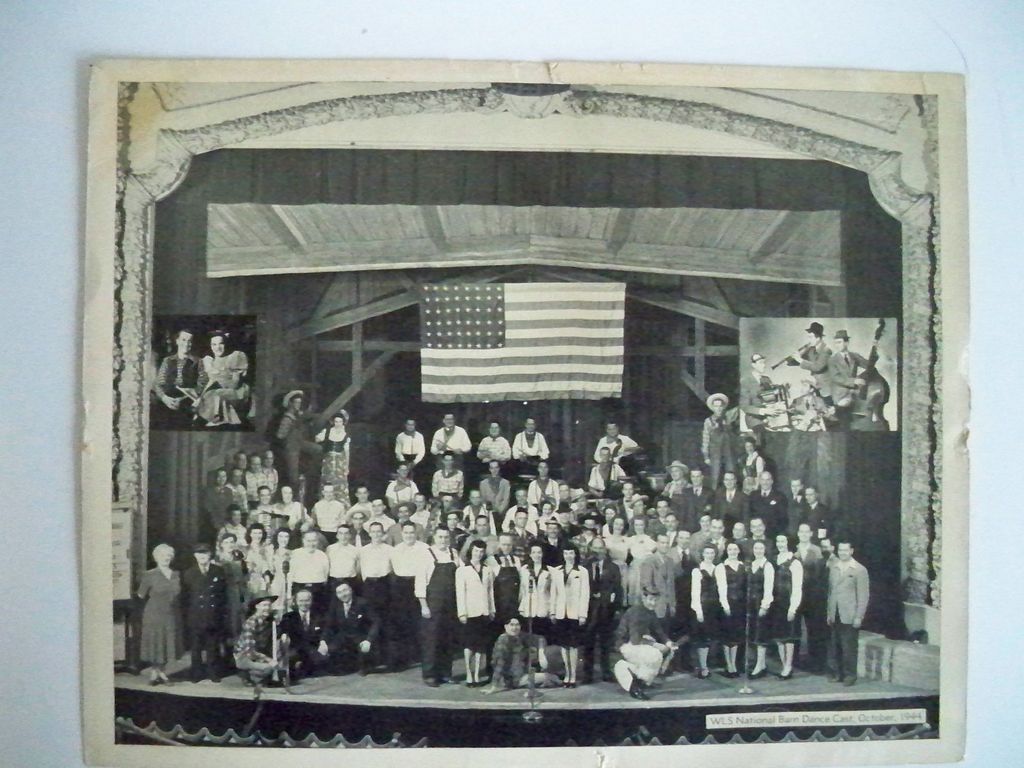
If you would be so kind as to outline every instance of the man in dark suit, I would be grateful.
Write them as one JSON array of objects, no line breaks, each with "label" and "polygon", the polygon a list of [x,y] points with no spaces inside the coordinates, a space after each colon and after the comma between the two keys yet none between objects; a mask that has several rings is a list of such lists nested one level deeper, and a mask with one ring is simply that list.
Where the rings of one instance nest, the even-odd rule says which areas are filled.
[{"label": "man in dark suit", "polygon": [[683,519],[679,520],[681,529],[693,531],[697,529],[700,517],[705,514],[712,514],[714,494],[711,488],[704,486],[704,471],[699,468],[691,469],[690,476],[691,487],[682,492],[685,503],[683,514]]},{"label": "man in dark suit", "polygon": [[748,495],[738,488],[738,480],[735,471],[729,470],[723,474],[723,487],[717,491],[714,499],[712,516],[723,520],[727,531],[732,531],[735,522],[745,522],[747,517]]},{"label": "man in dark suit", "polygon": [[783,494],[774,488],[774,479],[771,472],[763,471],[759,479],[759,488],[749,496],[747,517],[744,521],[750,530],[750,520],[758,516],[764,521],[766,528],[766,535],[771,538],[780,533],[786,533],[789,529],[789,520],[787,499]]},{"label": "man in dark suit", "polygon": [[606,545],[602,539],[596,537],[590,544],[590,558],[584,564],[590,575],[590,598],[588,616],[584,631],[583,654],[583,683],[588,684],[593,681],[596,653],[600,650],[602,678],[605,682],[614,682],[611,663],[612,643],[616,626],[616,614],[625,605],[620,570],[607,553]]},{"label": "man in dark suit", "polygon": [[225,574],[220,566],[211,562],[212,554],[209,544],[199,543],[193,549],[196,564],[186,570],[182,577],[182,598],[191,653],[191,678],[194,683],[208,677],[214,682],[219,682],[223,669],[221,654],[221,644],[224,638],[227,607]]},{"label": "man in dark suit", "polygon": [[805,500],[799,511],[799,515],[794,515],[792,535],[796,533],[801,523],[807,523],[812,532],[812,539],[816,541],[825,538],[834,538],[837,532],[834,528],[835,524],[834,514],[827,504],[820,500],[817,490],[814,486],[808,486],[805,490]]},{"label": "man in dark suit", "polygon": [[319,674],[325,669],[329,658],[327,645],[324,639],[325,627],[324,617],[313,610],[313,595],[309,589],[302,589],[295,594],[296,609],[284,614],[280,623],[281,641],[289,643],[289,663],[291,667],[293,680],[297,681],[304,677]]},{"label": "man in dark suit", "polygon": [[867,569],[853,558],[854,549],[849,541],[838,540],[836,550],[836,557],[828,565],[828,583],[827,622],[832,631],[829,649],[830,680],[852,686],[856,683],[858,662],[858,634],[868,606],[870,585]]},{"label": "man in dark suit", "polygon": [[323,637],[330,657],[329,665],[332,671],[339,674],[347,674],[357,670],[361,676],[367,675],[372,669],[380,631],[380,621],[364,598],[355,597],[350,585],[343,582],[337,586],[334,599],[327,615]]},{"label": "man in dark suit", "polygon": [[807,636],[807,669],[815,674],[825,672],[829,635],[829,629],[826,623],[826,614],[828,583],[828,576],[826,555],[818,545],[812,542],[812,528],[806,523],[800,523],[797,532],[797,543],[794,549],[795,556],[801,562],[803,569],[802,600],[798,612],[805,624]]}]

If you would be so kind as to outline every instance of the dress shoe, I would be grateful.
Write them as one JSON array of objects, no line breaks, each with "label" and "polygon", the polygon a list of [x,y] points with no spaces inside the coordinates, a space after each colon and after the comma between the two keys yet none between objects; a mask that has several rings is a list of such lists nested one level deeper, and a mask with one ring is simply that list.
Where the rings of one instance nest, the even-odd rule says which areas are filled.
[{"label": "dress shoe", "polygon": [[767,669],[762,669],[761,671],[754,673],[750,674],[749,679],[753,680],[756,679],[761,679],[767,675]]},{"label": "dress shoe", "polygon": [[828,677],[829,682],[838,683],[843,682],[843,678],[834,674],[829,674]]},{"label": "dress shoe", "polygon": [[612,673],[608,672],[602,675],[602,682],[613,683],[617,681],[615,677]]},{"label": "dress shoe", "polygon": [[843,681],[844,686],[850,687],[856,684],[856,678],[848,678]]},{"label": "dress shoe", "polygon": [[790,673],[783,674],[779,673],[778,678],[781,680],[788,680],[792,679],[793,675],[792,671],[788,672]]},{"label": "dress shoe", "polygon": [[435,679],[429,678],[424,680],[424,684],[429,687],[436,688],[440,687],[440,683]]},{"label": "dress shoe", "polygon": [[634,679],[634,681],[629,690],[629,694],[632,698],[643,701],[649,700],[649,696],[645,693],[639,683],[639,681]]},{"label": "dress shoe", "polygon": [[708,679],[711,675],[710,671],[706,669],[701,669],[696,672],[696,677],[699,679]]}]

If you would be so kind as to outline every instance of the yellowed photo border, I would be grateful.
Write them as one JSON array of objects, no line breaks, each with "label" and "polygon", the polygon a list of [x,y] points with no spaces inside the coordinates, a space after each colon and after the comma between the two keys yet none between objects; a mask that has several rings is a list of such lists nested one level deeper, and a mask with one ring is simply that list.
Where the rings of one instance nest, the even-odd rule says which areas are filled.
[{"label": "yellowed photo border", "polygon": [[[382,93],[400,84],[582,83],[643,92],[643,88],[706,88],[918,94],[937,97],[936,137],[938,148],[937,195],[942,220],[935,249],[938,254],[938,402],[923,405],[934,410],[939,430],[941,518],[941,675],[940,738],[923,740],[748,745],[511,749],[490,757],[517,762],[583,760],[590,764],[676,766],[683,760],[704,765],[825,765],[948,762],[963,755],[966,712],[968,469],[966,446],[969,400],[967,377],[968,287],[964,79],[951,74],[582,62],[143,60],[108,60],[93,65],[90,92],[82,412],[84,428],[81,457],[82,665],[82,706],[86,760],[93,765],[146,766],[190,765],[222,767],[237,761],[248,766],[333,765],[340,759],[363,765],[385,765],[402,758],[423,765],[450,765],[454,756],[446,749],[417,750],[399,755],[389,750],[358,750],[339,755],[319,750],[248,749],[240,752],[198,747],[185,754],[171,747],[115,745],[111,617],[111,521],[114,399],[111,372],[119,362],[114,358],[117,171],[121,146],[118,132],[119,84],[132,82],[189,83],[235,83],[378,84]],[[641,146],[636,139],[601,135],[586,140],[588,148],[664,152],[665,146]],[[479,759],[474,750],[459,749],[456,761]],[[379,148],[401,146],[384,135],[375,145]],[[587,139],[587,126],[581,125],[577,140]],[[136,115],[138,131],[145,116]]]}]

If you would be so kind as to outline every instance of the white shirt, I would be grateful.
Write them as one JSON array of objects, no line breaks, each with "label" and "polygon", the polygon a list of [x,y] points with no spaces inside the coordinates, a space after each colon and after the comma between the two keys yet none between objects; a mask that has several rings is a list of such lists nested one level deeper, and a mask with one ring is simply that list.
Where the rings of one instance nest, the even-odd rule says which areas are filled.
[{"label": "white shirt", "polygon": [[543,482],[539,477],[530,483],[527,493],[527,499],[530,504],[539,505],[544,497],[549,497],[557,502],[558,499],[558,490],[559,484],[556,480],[549,478]]},{"label": "white shirt", "polygon": [[412,545],[408,545],[403,542],[393,546],[390,554],[392,571],[396,576],[405,577],[415,577],[417,573],[423,566],[423,558],[429,559],[428,545],[420,541],[415,541]]},{"label": "white shirt", "polygon": [[355,578],[357,574],[357,558],[359,550],[355,545],[337,542],[328,546],[326,551],[329,561],[329,576],[333,578]]},{"label": "white shirt", "polygon": [[443,427],[435,432],[432,439],[430,450],[432,454],[437,455],[443,454],[447,451],[459,451],[463,453],[469,453],[473,448],[467,433],[461,426],[455,425],[452,429],[451,435],[447,436]]},{"label": "white shirt", "polygon": [[[541,565],[537,570],[528,565],[520,569],[520,594],[519,610],[524,617],[547,618],[550,614],[550,604],[551,580],[549,571]],[[530,586],[532,581],[534,587],[531,595]]]},{"label": "white shirt", "polygon": [[288,522],[288,527],[293,529],[299,527],[299,525],[305,521],[306,515],[306,511],[300,502],[294,500],[286,505],[283,502],[276,505],[279,514],[287,516]]},{"label": "white shirt", "polygon": [[488,616],[495,612],[493,585],[494,576],[491,570],[482,563],[479,571],[467,564],[457,568],[455,575],[457,613],[460,618],[470,618]]},{"label": "white shirt", "polygon": [[393,509],[397,507],[404,502],[413,502],[415,495],[420,492],[415,482],[408,480],[406,485],[399,486],[397,480],[393,480],[388,485],[385,492],[385,497],[389,506]]},{"label": "white shirt", "polygon": [[313,508],[313,513],[316,519],[317,526],[323,531],[336,531],[337,527],[341,524],[345,516],[345,507],[339,500],[335,499],[329,500],[322,499],[317,501]]},{"label": "white shirt", "polygon": [[323,583],[327,581],[330,571],[330,564],[327,554],[319,550],[308,551],[304,549],[299,549],[291,551],[289,578],[294,583]]},{"label": "white shirt", "polygon": [[394,451],[396,458],[400,461],[405,461],[405,455],[415,455],[414,462],[418,464],[426,454],[423,435],[417,431],[410,435],[404,431],[396,436]]},{"label": "white shirt", "polygon": [[[519,507],[513,506],[506,511],[502,524],[502,530],[507,532],[512,530],[515,518],[515,514]],[[537,508],[529,504],[527,506],[527,526],[528,530],[532,526],[535,530],[537,521],[539,516]]]},{"label": "white shirt", "polygon": [[615,444],[615,439],[610,439],[606,436],[601,438],[598,442],[593,457],[595,461],[599,462],[601,449],[606,448],[613,452],[612,457],[613,462],[617,463],[624,454],[629,456],[629,451],[638,449],[639,445],[633,440],[625,435],[621,434],[616,438],[622,442],[618,452],[614,454]]},{"label": "white shirt", "polygon": [[[588,486],[591,490],[601,492],[607,490],[601,471],[600,465],[594,467],[591,472],[588,482]],[[616,482],[627,476],[618,464],[612,463],[610,466],[609,478],[612,483]],[[627,504],[627,514],[629,514],[629,508]]]},{"label": "white shirt", "polygon": [[507,440],[504,436],[500,436],[493,438],[488,435],[483,438],[478,445],[477,456],[481,461],[486,462],[493,460],[504,462],[511,458],[511,448]]},{"label": "white shirt", "polygon": [[391,571],[391,560],[392,546],[383,543],[379,544],[370,543],[358,549],[357,563],[362,579],[386,577]]},{"label": "white shirt", "polygon": [[523,430],[515,436],[512,447],[512,452],[513,458],[519,460],[525,457],[536,458],[543,460],[549,459],[549,449],[543,435],[539,432],[534,432],[534,439],[531,446],[527,441],[526,434]]}]

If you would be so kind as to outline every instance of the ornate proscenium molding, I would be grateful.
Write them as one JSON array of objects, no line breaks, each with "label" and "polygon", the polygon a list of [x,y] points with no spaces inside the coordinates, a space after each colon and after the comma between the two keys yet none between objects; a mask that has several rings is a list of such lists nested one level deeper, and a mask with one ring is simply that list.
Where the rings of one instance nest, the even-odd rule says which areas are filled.
[{"label": "ornate proscenium molding", "polygon": [[[153,203],[171,193],[184,178],[193,156],[249,140],[270,137],[317,125],[422,114],[505,113],[537,120],[555,114],[582,118],[596,116],[660,122],[730,134],[863,171],[880,206],[903,224],[904,338],[911,340],[904,352],[901,425],[903,434],[903,511],[908,597],[919,602],[940,599],[929,561],[938,548],[937,491],[940,410],[935,404],[938,327],[936,269],[937,213],[933,195],[908,187],[901,172],[903,154],[780,121],[736,111],[699,101],[587,89],[564,85],[496,84],[486,87],[439,89],[341,97],[263,112],[185,130],[160,130],[156,139],[156,160],[146,170],[122,167],[118,183],[118,228],[115,296],[116,316],[114,363],[114,457],[115,493],[137,509],[144,509],[147,401],[144,383],[151,309],[150,296]],[[121,146],[127,147],[143,129],[123,120]],[[935,120],[934,97],[926,97],[921,117],[926,126]],[[130,83],[122,87],[123,113],[135,94]],[[920,557],[921,545],[906,538],[925,530],[924,557]],[[922,152],[937,153],[936,143],[928,141]]]}]

